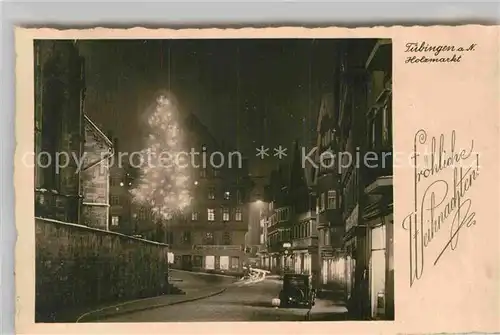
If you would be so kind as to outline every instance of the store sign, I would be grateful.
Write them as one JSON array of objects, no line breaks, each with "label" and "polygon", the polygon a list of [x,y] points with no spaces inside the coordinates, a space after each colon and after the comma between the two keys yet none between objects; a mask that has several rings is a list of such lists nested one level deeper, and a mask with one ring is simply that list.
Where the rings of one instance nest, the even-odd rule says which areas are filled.
[{"label": "store sign", "polygon": [[359,205],[356,205],[351,214],[347,219],[346,222],[346,232],[353,228],[353,227],[357,226],[358,222],[359,210]]}]

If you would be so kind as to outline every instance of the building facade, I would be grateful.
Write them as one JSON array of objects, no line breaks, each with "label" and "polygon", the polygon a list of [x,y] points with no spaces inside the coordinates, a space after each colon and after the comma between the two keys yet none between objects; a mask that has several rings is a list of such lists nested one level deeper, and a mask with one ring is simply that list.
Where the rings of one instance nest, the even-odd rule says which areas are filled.
[{"label": "building facade", "polygon": [[302,166],[300,151],[296,142],[294,153],[291,173],[292,187],[292,205],[294,214],[294,219],[291,226],[291,248],[293,267],[294,273],[299,273],[312,274],[316,281],[319,279],[320,269],[320,265],[318,255],[318,237],[315,189],[316,181],[316,171],[312,166],[308,165]]},{"label": "building facade", "polygon": [[[392,90],[392,51],[390,41],[345,41],[340,47],[337,91],[335,93],[338,110],[335,114],[337,122],[335,140],[338,152],[347,153],[351,157],[360,157],[364,161],[354,161],[350,164],[341,161],[340,171],[341,203],[342,221],[345,222],[344,247],[346,255],[346,289],[349,301],[349,309],[360,318],[369,319],[392,319],[393,314],[392,241],[392,120],[391,100]],[[367,165],[365,157],[370,157],[370,161]]]},{"label": "building facade", "polygon": [[113,155],[113,144],[99,128],[85,115],[85,138],[84,149],[85,155],[83,161],[81,176],[82,182],[83,205],[82,208],[82,224],[104,230],[109,230],[109,174],[111,159]]},{"label": "building facade", "polygon": [[171,250],[174,255],[174,267],[206,271],[236,272],[240,274],[247,262],[247,255],[245,251],[245,237],[248,231],[249,206],[250,192],[252,184],[248,174],[248,169],[245,159],[234,156],[235,159],[229,167],[228,161],[222,166],[203,163],[204,156],[209,161],[213,152],[223,152],[230,156],[230,150],[223,149],[194,115],[190,115],[184,122],[185,138],[188,139],[190,149],[201,153],[192,170],[192,202],[187,212],[181,217],[166,223],[165,241],[171,245]]},{"label": "building facade", "polygon": [[274,273],[281,273],[287,269],[291,269],[291,264],[289,250],[290,239],[289,232],[293,214],[289,199],[289,182],[288,167],[283,165],[271,173],[270,180],[266,194],[268,206],[266,215],[267,231],[267,241],[266,239],[267,248],[265,252],[268,266],[268,270]]},{"label": "building facade", "polygon": [[[35,173],[35,216],[75,223],[80,223],[81,197],[80,174],[78,168],[78,161],[70,157],[81,157],[83,152],[84,122],[83,112],[85,93],[84,60],[79,54],[77,47],[73,41],[36,40],[34,44],[35,112]],[[66,159],[66,167],[55,166],[55,160],[58,153],[67,153],[66,157],[60,156],[59,159]]]},{"label": "building facade", "polygon": [[301,159],[297,141],[296,141],[290,164],[272,172],[269,185],[266,189],[266,200],[268,204],[262,223],[266,227],[265,238],[266,248],[262,248],[260,253],[266,269],[276,273],[290,272],[310,274],[317,278],[319,274],[318,243],[318,236],[317,232],[314,190],[313,186],[315,181],[314,170],[310,167],[302,168]]},{"label": "building facade", "polygon": [[338,141],[337,122],[335,108],[336,99],[334,93],[323,95],[317,125],[317,137],[315,162],[317,166],[316,175],[316,197],[317,221],[319,241],[319,259],[321,270],[321,283],[323,287],[334,290],[343,289],[346,284],[346,275],[345,266],[346,256],[343,249],[343,238],[345,230],[345,226],[341,216],[341,202],[342,198],[340,184],[338,159],[333,155],[338,152]]},{"label": "building facade", "polygon": [[129,235],[139,235],[138,228],[136,220],[137,216],[133,208],[132,197],[130,191],[133,187],[136,179],[137,169],[132,168],[129,163],[127,156],[120,158],[119,151],[119,140],[114,137],[113,142],[115,155],[111,160],[111,164],[109,174],[109,201],[110,207],[109,216],[110,230]]},{"label": "building facade", "polygon": [[266,204],[264,201],[264,190],[266,182],[265,178],[261,176],[251,176],[251,180],[252,184],[248,200],[248,230],[245,241],[246,245],[246,251],[249,258],[249,262],[254,266],[260,267],[262,263],[259,255],[259,251],[261,243],[261,236],[263,232],[262,222],[261,221]]}]

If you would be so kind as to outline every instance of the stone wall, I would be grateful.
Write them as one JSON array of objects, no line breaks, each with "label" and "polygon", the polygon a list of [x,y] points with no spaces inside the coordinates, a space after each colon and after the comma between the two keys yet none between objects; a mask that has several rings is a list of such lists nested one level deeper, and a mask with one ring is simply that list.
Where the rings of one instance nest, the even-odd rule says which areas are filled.
[{"label": "stone wall", "polygon": [[118,301],[158,295],[167,291],[166,274],[168,270],[167,245],[138,239],[115,233],[56,221],[36,218],[35,222],[36,230],[36,290],[35,313],[36,322],[57,322],[61,312],[95,307]]}]

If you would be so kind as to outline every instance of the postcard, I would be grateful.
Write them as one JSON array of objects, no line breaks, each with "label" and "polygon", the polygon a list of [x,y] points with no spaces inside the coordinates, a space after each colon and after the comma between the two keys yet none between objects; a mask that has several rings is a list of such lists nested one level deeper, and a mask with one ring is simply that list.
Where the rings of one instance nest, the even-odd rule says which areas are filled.
[{"label": "postcard", "polygon": [[239,333],[355,333],[414,334],[500,331],[499,172],[499,29],[494,26],[467,25],[459,26],[344,28],[306,28],[296,27],[225,29],[16,29],[16,130],[15,183],[17,239],[16,254],[16,329],[19,334]]}]

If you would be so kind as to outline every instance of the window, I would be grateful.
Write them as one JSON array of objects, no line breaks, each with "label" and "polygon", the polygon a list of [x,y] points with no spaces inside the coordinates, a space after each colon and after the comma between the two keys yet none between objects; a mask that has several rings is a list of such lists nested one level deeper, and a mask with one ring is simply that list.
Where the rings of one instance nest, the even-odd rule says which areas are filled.
[{"label": "window", "polygon": [[214,236],[212,232],[206,232],[203,239],[203,243],[207,245],[213,245],[214,243]]},{"label": "window", "polygon": [[237,202],[238,204],[242,204],[243,203],[243,199],[242,195],[241,190],[237,190],[236,192]]},{"label": "window", "polygon": [[193,211],[191,215],[191,220],[194,221],[198,221],[198,213],[197,211]]},{"label": "window", "polygon": [[230,220],[230,217],[229,208],[223,208],[222,211],[222,220],[226,222]]},{"label": "window", "polygon": [[386,142],[388,139],[388,129],[387,110],[387,105],[381,109],[382,117],[382,135],[383,143],[387,143]]},{"label": "window", "polygon": [[328,193],[328,204],[327,202],[328,209],[335,209],[337,208],[336,203],[336,191],[334,190],[329,190]]},{"label": "window", "polygon": [[277,211],[277,213],[278,219],[277,217],[278,222],[280,222],[287,221],[289,218],[289,213],[290,215],[289,208],[282,208]]},{"label": "window", "polygon": [[236,208],[235,213],[235,221],[242,221],[242,209],[240,208]]},{"label": "window", "polygon": [[206,173],[206,169],[202,168],[199,172],[200,172],[200,178],[206,178],[207,174]]},{"label": "window", "polygon": [[215,189],[214,187],[210,187],[208,190],[208,199],[210,200],[214,200],[215,198]]},{"label": "window", "polygon": [[112,195],[110,201],[111,201],[111,205],[118,205],[120,204],[120,200],[119,196]]},{"label": "window", "polygon": [[207,217],[208,221],[215,221],[215,209],[211,208],[210,208],[208,209],[207,210]]},{"label": "window", "polygon": [[229,191],[225,191],[224,194],[224,200],[230,200],[230,193]]},{"label": "window", "polygon": [[222,238],[222,244],[225,245],[230,245],[231,243],[231,234],[228,232],[224,232]]},{"label": "window", "polygon": [[187,231],[188,232],[183,232],[182,237],[182,243],[185,244],[191,244],[191,232]]},{"label": "window", "polygon": [[147,215],[146,210],[144,207],[141,207],[139,210],[139,211],[138,215],[139,219],[143,220],[146,219]]},{"label": "window", "polygon": [[229,270],[229,256],[220,256],[220,263],[219,263],[221,271],[222,270]]},{"label": "window", "polygon": [[234,256],[230,258],[230,269],[233,270],[238,270],[239,268],[239,258],[240,257]]},{"label": "window", "polygon": [[112,216],[112,226],[118,226],[119,224],[120,219],[119,216]]},{"label": "window", "polygon": [[193,267],[196,267],[201,268],[202,266],[203,260],[202,256],[193,256]]},{"label": "window", "polygon": [[321,193],[320,206],[320,211],[324,211],[325,209],[325,204],[326,200],[325,202],[326,195],[325,193]]},{"label": "window", "polygon": [[215,256],[206,256],[205,259],[205,269],[210,270],[214,270],[215,268]]}]

